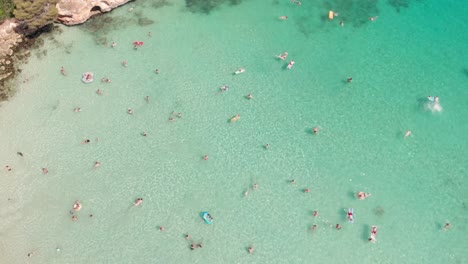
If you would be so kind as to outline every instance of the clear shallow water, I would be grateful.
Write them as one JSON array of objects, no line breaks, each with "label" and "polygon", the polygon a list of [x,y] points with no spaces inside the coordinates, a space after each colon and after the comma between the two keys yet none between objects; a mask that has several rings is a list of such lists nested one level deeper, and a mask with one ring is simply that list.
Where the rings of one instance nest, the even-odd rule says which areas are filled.
[{"label": "clear shallow water", "polygon": [[[53,40],[45,36],[45,45],[30,60],[19,77],[17,97],[0,108],[1,161],[14,167],[12,172],[1,171],[1,255],[5,263],[307,263],[311,261],[334,263],[465,263],[468,257],[462,249],[466,247],[467,191],[467,67],[466,5],[461,1],[408,1],[409,7],[397,10],[386,2],[368,6],[365,1],[309,3],[297,7],[289,2],[251,1],[234,6],[222,5],[208,14],[189,12],[181,0],[157,9],[148,1],[142,1],[129,13],[130,5],[112,12],[112,25],[97,31],[89,25],[67,28]],[[440,113],[428,111],[423,107],[427,95],[439,95],[443,109]],[[76,198],[84,203],[77,222],[72,222],[69,212]],[[285,51],[296,63],[292,70],[284,70],[285,63],[273,57]],[[329,21],[324,17],[330,8],[339,12],[346,26],[339,27],[339,20]],[[378,243],[367,243],[371,225],[379,225]],[[188,232],[196,243],[203,242],[205,248],[192,251],[184,237]],[[79,80],[84,71],[94,71],[96,81],[85,85]],[[355,224],[347,224],[344,208],[355,207]],[[199,214],[206,210],[214,216],[215,224],[207,226]],[[373,193],[369,199],[360,202],[353,195],[360,190]],[[134,24],[142,16],[157,22],[145,27]],[[144,197],[144,204],[136,209],[131,206],[137,197]],[[146,45],[135,51],[131,43],[136,40],[144,41]],[[174,110],[184,115],[171,123],[168,119]],[[454,227],[446,233],[441,229],[448,220]],[[243,75],[232,75],[240,66],[248,69]],[[219,87],[225,84],[230,86],[228,93],[220,94]],[[227,121],[238,113],[242,118],[234,124]],[[116,48],[102,45],[104,41],[118,43]],[[318,136],[311,133],[314,126],[322,127]],[[79,143],[87,137],[93,141],[88,146]],[[67,77],[60,75],[60,66],[67,68]],[[249,255],[246,248],[255,245],[255,254]],[[403,139],[407,129],[412,129],[413,136]],[[288,21],[278,21],[279,15],[289,15]],[[95,161],[103,162],[100,168],[92,169]],[[49,175],[42,175],[41,167],[49,168]],[[372,23],[367,18],[378,14],[378,20]],[[329,226],[342,223],[340,232]],[[110,78],[112,83],[100,83],[102,77]],[[128,107],[135,109],[134,116],[126,113]],[[249,92],[255,96],[251,101],[244,98]],[[319,225],[315,233],[310,231],[312,224]],[[259,190],[251,190],[253,183],[259,183]],[[321,212],[318,218],[311,216],[314,210]],[[353,83],[345,83],[346,77],[353,77]],[[79,113],[72,112],[76,106],[84,110]],[[166,226],[166,232],[159,232],[158,226]],[[36,252],[32,259],[25,256],[32,251]],[[102,97],[96,94],[97,88],[104,91]],[[147,95],[152,96],[149,104],[143,99]],[[123,60],[128,60],[128,68],[121,65]],[[287,182],[297,179],[296,186]],[[251,193],[244,197],[247,187]]]}]

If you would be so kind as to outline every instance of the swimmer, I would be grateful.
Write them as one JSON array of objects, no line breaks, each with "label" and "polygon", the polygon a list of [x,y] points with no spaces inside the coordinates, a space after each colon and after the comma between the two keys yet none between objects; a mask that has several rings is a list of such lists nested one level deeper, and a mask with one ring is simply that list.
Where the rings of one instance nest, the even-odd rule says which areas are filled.
[{"label": "swimmer", "polygon": [[203,248],[203,244],[201,243],[199,244],[197,244],[198,249],[199,248]]},{"label": "swimmer", "polygon": [[92,218],[93,218],[93,214],[90,214],[89,217]]},{"label": "swimmer", "polygon": [[432,102],[434,102],[434,96],[428,96],[427,99]]},{"label": "swimmer", "polygon": [[155,73],[158,74],[160,73],[160,70],[159,69],[155,69]]},{"label": "swimmer", "polygon": [[257,190],[259,186],[256,182],[254,185],[253,183],[253,189],[256,190]]},{"label": "swimmer", "polygon": [[102,95],[103,91],[102,93],[102,90],[98,89],[97,92],[98,95]]},{"label": "swimmer", "polygon": [[372,195],[370,193],[366,193],[361,191],[356,194],[356,195],[359,200],[364,200],[368,197]]},{"label": "swimmer", "polygon": [[23,153],[21,152],[17,152],[17,155],[21,156],[22,157],[23,157]]},{"label": "swimmer", "polygon": [[12,171],[12,167],[8,165],[6,167],[7,171]]},{"label": "swimmer", "polygon": [[352,77],[348,78],[347,77],[347,82],[350,83],[354,80],[353,79]]},{"label": "swimmer", "polygon": [[353,213],[352,211],[348,211],[347,216],[348,216],[348,220],[351,222],[355,221],[354,220]]},{"label": "swimmer", "polygon": [[312,231],[316,231],[316,230],[318,227],[315,223],[312,227]]},{"label": "swimmer", "polygon": [[221,87],[221,92],[225,92],[229,90],[229,86],[225,85]]},{"label": "swimmer", "polygon": [[148,32],[148,36],[151,37],[152,37],[152,32]]},{"label": "swimmer", "polygon": [[434,97],[434,102],[437,103],[439,102],[439,97],[437,96]]},{"label": "swimmer", "polygon": [[371,242],[375,242],[376,240],[377,230],[377,226],[372,226],[372,229],[370,238],[368,240]]},{"label": "swimmer", "polygon": [[445,231],[449,230],[452,226],[450,223],[446,223],[444,226],[444,229]]},{"label": "swimmer", "polygon": [[314,129],[313,127],[313,132],[314,134],[318,134],[319,130],[318,126],[317,128],[316,126]]},{"label": "swimmer", "polygon": [[34,251],[27,254],[28,257],[32,257],[35,253]]},{"label": "swimmer", "polygon": [[78,219],[79,218],[75,215],[72,216],[72,221],[77,221]]},{"label": "swimmer", "polygon": [[375,17],[370,17],[369,19],[370,21],[374,21],[377,20],[378,16],[373,16]]},{"label": "swimmer", "polygon": [[134,206],[136,207],[142,204],[143,200],[143,198],[139,198],[134,202]]},{"label": "swimmer", "polygon": [[80,143],[82,144],[86,144],[90,143],[90,140],[89,139],[85,139],[85,140]]},{"label": "swimmer", "polygon": [[165,227],[161,226],[160,225],[159,230],[162,232],[166,230]]},{"label": "swimmer", "polygon": [[404,138],[406,138],[412,135],[412,132],[413,131],[409,130],[405,133]]},{"label": "swimmer", "polygon": [[146,137],[147,136],[147,132],[145,131],[141,134]]},{"label": "swimmer", "polygon": [[127,111],[128,114],[133,114],[134,113],[133,110],[134,109],[128,108]]},{"label": "swimmer", "polygon": [[97,168],[101,166],[101,162],[97,161],[96,160],[94,167],[95,168]]},{"label": "swimmer", "polygon": [[190,249],[193,250],[195,249],[195,244],[191,244]]},{"label": "swimmer", "polygon": [[310,193],[311,192],[310,188],[306,188],[304,191],[304,193]]},{"label": "swimmer", "polygon": [[82,208],[82,204],[77,200],[76,200],[73,206],[73,210],[76,211],[80,211]]},{"label": "swimmer", "polygon": [[341,229],[341,225],[340,224],[336,224],[336,229],[339,230]]},{"label": "swimmer", "polygon": [[76,108],[75,107],[74,112],[81,112],[82,111],[81,108]]},{"label": "swimmer", "polygon": [[170,122],[172,122],[176,120],[171,116],[169,119]]},{"label": "swimmer", "polygon": [[203,158],[204,160],[208,160],[209,158],[208,154],[207,156],[206,154]]},{"label": "swimmer", "polygon": [[343,26],[345,25],[343,20],[340,21],[340,26],[344,27]]},{"label": "swimmer", "polygon": [[111,47],[116,47],[117,45],[114,41],[111,45]]},{"label": "swimmer", "polygon": [[42,170],[44,174],[48,174],[48,172],[49,172],[47,168],[42,168]]},{"label": "swimmer", "polygon": [[150,101],[150,96],[146,96],[145,99],[148,104]]},{"label": "swimmer", "polygon": [[66,76],[66,74],[67,76],[66,71],[65,69],[62,65],[61,70],[62,75]]},{"label": "swimmer", "polygon": [[292,179],[291,182],[292,184],[296,184],[298,182],[294,179]]},{"label": "swimmer", "polygon": [[282,20],[287,20],[288,18],[288,16],[280,16],[279,19]]},{"label": "swimmer", "polygon": [[244,194],[244,195],[246,198],[249,194],[249,189],[247,189]]},{"label": "swimmer", "polygon": [[286,59],[288,56],[288,52],[284,52],[283,54],[277,55],[277,59],[278,58],[282,60],[286,60]]},{"label": "swimmer", "polygon": [[185,239],[188,240],[192,239],[191,238],[191,237],[188,233],[186,236],[185,234]]},{"label": "swimmer", "polygon": [[265,149],[269,150],[270,148],[270,144],[266,144],[265,147]]},{"label": "swimmer", "polygon": [[106,78],[102,78],[101,81],[104,82],[109,83],[112,81],[110,79]]},{"label": "swimmer", "polygon": [[253,253],[255,249],[254,248],[253,246],[252,246],[248,248],[248,251],[251,255]]},{"label": "swimmer", "polygon": [[313,214],[314,217],[318,217],[319,216],[319,212],[318,211],[314,211]]},{"label": "swimmer", "polygon": [[253,95],[251,94],[249,94],[245,97],[248,99],[252,99],[253,97]]},{"label": "swimmer", "polygon": [[177,117],[182,118],[182,114],[183,113],[179,112],[177,113]]},{"label": "swimmer", "polygon": [[126,60],[125,59],[122,63],[123,66],[126,67],[128,66],[128,64]]}]

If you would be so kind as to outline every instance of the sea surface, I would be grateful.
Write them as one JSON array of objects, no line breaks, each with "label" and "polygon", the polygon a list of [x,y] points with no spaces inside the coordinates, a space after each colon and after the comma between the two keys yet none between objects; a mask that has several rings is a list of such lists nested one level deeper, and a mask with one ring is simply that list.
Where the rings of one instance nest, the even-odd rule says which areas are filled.
[{"label": "sea surface", "polygon": [[[53,34],[42,34],[43,45],[35,49],[16,79],[17,95],[0,106],[0,263],[16,264],[103,263],[338,263],[342,264],[409,263],[468,263],[468,25],[466,0],[304,0],[300,6],[288,0],[213,1],[179,0],[138,0],[75,27],[60,26]],[[81,82],[83,72],[94,72],[94,82],[87,84]],[[206,211],[213,216],[214,224],[206,224],[200,215]],[[373,225],[379,227],[376,242],[368,242]],[[365,201],[355,198],[358,191],[372,194]],[[354,223],[348,223],[347,208],[354,208]],[[83,209],[74,213],[72,206],[77,199],[82,203]],[[285,62],[275,57],[284,52],[289,54]],[[332,20],[328,19],[329,9],[339,14]],[[139,207],[133,206],[137,197],[145,200]],[[438,96],[439,102],[431,102],[427,96]],[[290,70],[285,67],[292,59],[296,62]],[[202,244],[203,248],[190,249],[191,244]],[[243,74],[233,74],[240,68],[247,69]],[[229,122],[236,115],[242,116],[237,122]],[[145,43],[134,49],[134,41]],[[109,78],[111,83],[101,82],[101,78]]]}]

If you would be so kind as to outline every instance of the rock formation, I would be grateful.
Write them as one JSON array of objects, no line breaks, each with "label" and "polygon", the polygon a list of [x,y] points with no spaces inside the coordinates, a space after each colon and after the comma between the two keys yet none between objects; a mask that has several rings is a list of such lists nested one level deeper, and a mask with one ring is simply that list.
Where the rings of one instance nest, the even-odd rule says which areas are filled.
[{"label": "rock formation", "polygon": [[[5,20],[0,26],[0,84],[3,84],[3,80],[7,79],[14,71],[12,67],[13,65],[13,60],[12,56],[15,48],[19,43],[23,42],[23,36],[14,32],[14,28],[18,25],[14,21],[10,20]],[[3,96],[3,92],[0,88],[0,98],[4,97]]]},{"label": "rock formation", "polygon": [[69,25],[74,25],[83,23],[92,16],[98,14],[111,11],[111,10],[128,2],[132,0],[60,0],[56,6],[58,10],[58,20],[64,24]]}]

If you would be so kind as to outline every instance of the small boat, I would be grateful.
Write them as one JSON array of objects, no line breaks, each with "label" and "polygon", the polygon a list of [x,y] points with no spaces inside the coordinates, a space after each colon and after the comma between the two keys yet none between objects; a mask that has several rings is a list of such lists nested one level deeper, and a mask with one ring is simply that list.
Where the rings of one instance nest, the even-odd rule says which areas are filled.
[{"label": "small boat", "polygon": [[240,115],[237,115],[229,120],[231,121],[229,122],[233,123],[239,120],[240,119]]},{"label": "small boat", "polygon": [[93,81],[94,80],[94,76],[92,72],[87,72],[83,73],[82,77],[82,81],[85,83],[89,83]]},{"label": "small boat", "polygon": [[347,217],[348,215],[348,220],[350,223],[354,223],[354,215],[353,208],[348,208],[348,210]]},{"label": "small boat", "polygon": [[291,69],[295,63],[292,59],[287,66],[287,69]]},{"label": "small boat", "polygon": [[206,224],[212,224],[214,219],[211,216],[208,212],[203,212],[202,214],[202,218],[203,218]]},{"label": "small boat", "polygon": [[240,68],[239,70],[235,71],[236,76],[237,75],[245,72],[247,70],[244,68]]}]

